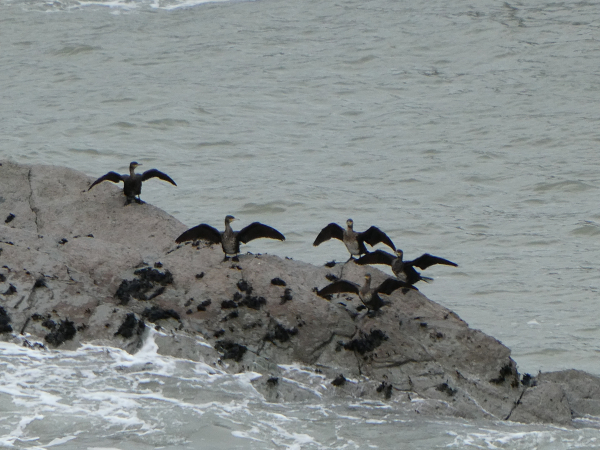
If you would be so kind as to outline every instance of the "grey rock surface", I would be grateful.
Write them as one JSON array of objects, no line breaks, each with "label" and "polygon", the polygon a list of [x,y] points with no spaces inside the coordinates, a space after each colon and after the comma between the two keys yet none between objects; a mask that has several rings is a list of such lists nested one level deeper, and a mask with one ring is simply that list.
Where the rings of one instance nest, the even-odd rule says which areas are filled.
[{"label": "grey rock surface", "polygon": [[150,326],[160,353],[204,362],[232,372],[253,371],[262,375],[253,384],[270,402],[349,397],[395,402],[416,413],[571,425],[574,418],[600,414],[600,379],[578,371],[542,374],[523,385],[509,350],[493,337],[471,328],[454,313],[414,291],[404,294],[399,290],[389,297],[390,304],[373,315],[360,310],[356,295],[336,295],[329,302],[315,295],[314,288],[323,288],[332,276],[358,281],[369,271],[377,284],[388,276],[373,268],[347,263],[327,268],[269,255],[243,255],[238,262],[224,261],[220,246],[207,246],[201,242],[176,245],[175,238],[189,227],[148,203],[127,205],[119,187],[105,182],[88,191],[92,178],[70,169],[50,166],[24,166],[1,160],[0,179],[0,338],[33,346],[38,341],[46,348],[74,349],[83,342],[112,346],[135,352],[148,337]]}]

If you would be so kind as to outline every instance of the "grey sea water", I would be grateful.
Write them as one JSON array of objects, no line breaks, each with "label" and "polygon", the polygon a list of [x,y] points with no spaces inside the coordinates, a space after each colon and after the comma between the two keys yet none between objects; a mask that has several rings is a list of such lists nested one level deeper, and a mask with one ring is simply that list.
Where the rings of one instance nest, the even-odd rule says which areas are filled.
[{"label": "grey sea water", "polygon": [[[315,263],[348,259],[340,242],[310,245],[326,223],[354,218],[357,230],[379,225],[411,259],[427,252],[456,261],[460,268],[434,267],[425,272],[436,281],[419,289],[431,299],[457,312],[465,321],[510,346],[521,373],[576,368],[600,375],[599,324],[600,213],[598,209],[600,8],[598,2],[451,2],[267,0],[204,3],[192,0],[132,0],[82,1],[0,0],[0,157],[20,162],[65,165],[97,177],[112,169],[124,173],[130,160],[165,171],[177,182],[178,188],[155,180],[145,183],[142,197],[191,226],[204,222],[220,227],[226,213],[240,218],[239,227],[258,219],[283,231],[286,242],[257,241],[246,247],[249,252],[267,252]],[[386,405],[351,403],[329,405],[315,399],[296,406],[264,403],[245,378],[215,372],[186,361],[166,360],[147,352],[151,367],[124,368],[112,358],[129,358],[113,349],[86,348],[78,352],[36,352],[6,345],[1,347],[0,445],[28,448],[320,448],[596,448],[600,435],[593,429],[566,430],[539,426],[420,420]],[[25,383],[21,374],[35,374]]]}]

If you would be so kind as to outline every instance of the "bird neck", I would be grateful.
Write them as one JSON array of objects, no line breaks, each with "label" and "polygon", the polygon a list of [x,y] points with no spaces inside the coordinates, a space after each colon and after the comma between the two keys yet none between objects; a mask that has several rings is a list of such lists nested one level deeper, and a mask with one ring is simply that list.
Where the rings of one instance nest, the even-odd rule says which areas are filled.
[{"label": "bird neck", "polygon": [[133,178],[135,174],[135,168],[134,166],[130,166],[129,170],[130,174],[131,177]]}]

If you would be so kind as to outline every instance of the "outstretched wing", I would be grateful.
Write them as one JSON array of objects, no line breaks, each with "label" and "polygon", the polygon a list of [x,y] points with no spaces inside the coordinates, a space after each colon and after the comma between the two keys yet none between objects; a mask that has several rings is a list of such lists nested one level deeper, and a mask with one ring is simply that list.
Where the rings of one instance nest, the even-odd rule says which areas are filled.
[{"label": "outstretched wing", "polygon": [[359,285],[346,280],[338,280],[328,285],[322,289],[317,291],[317,295],[324,298],[328,295],[336,293],[343,293],[345,292],[358,294],[360,287]]},{"label": "outstretched wing", "polygon": [[155,177],[161,179],[170,183],[176,186],[177,186],[175,182],[166,174],[156,169],[152,169],[145,171],[142,175],[142,181],[145,181],[151,178]]},{"label": "outstretched wing", "polygon": [[198,240],[198,239],[207,241],[213,244],[221,242],[221,234],[218,230],[213,227],[206,224],[201,224],[197,226],[189,229],[183,233],[176,239],[176,243],[179,243],[192,240]]},{"label": "outstretched wing", "polygon": [[260,238],[267,238],[279,240],[283,241],[285,238],[280,232],[273,228],[269,226],[262,224],[258,222],[254,222],[240,230],[237,235],[239,242],[246,243],[252,240]]},{"label": "outstretched wing", "polygon": [[335,223],[331,223],[324,227],[321,231],[315,240],[312,246],[318,246],[323,242],[333,238],[337,239],[341,241],[343,240],[343,233],[344,229]]},{"label": "outstretched wing", "polygon": [[374,246],[379,243],[382,243],[386,245],[395,250],[395,246],[389,237],[385,233],[375,226],[371,226],[369,229],[359,234],[359,239],[367,243],[371,246]]},{"label": "outstretched wing", "polygon": [[110,181],[114,183],[118,183],[121,181],[123,181],[123,177],[119,174],[115,172],[111,171],[94,181],[88,189],[88,191],[96,185],[104,181]]},{"label": "outstretched wing", "polygon": [[448,265],[456,267],[458,266],[457,264],[448,260],[438,257],[426,253],[414,260],[409,262],[404,262],[406,264],[418,267],[422,269],[425,269],[433,265],[438,264]]},{"label": "outstretched wing", "polygon": [[357,260],[355,262],[360,265],[379,264],[391,265],[395,258],[396,257],[386,252],[381,250],[376,250],[376,252],[368,253]]},{"label": "outstretched wing", "polygon": [[418,290],[418,289],[411,285],[403,281],[397,279],[391,278],[387,278],[384,282],[379,285],[376,290],[377,292],[382,293],[388,295],[392,294],[394,291],[400,288]]}]

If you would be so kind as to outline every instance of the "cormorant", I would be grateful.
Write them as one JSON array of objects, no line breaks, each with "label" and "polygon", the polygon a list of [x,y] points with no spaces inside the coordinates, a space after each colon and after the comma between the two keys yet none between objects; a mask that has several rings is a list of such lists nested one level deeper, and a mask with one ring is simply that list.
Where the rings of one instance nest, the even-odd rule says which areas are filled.
[{"label": "cormorant", "polygon": [[389,295],[399,288],[418,290],[416,288],[398,279],[388,278],[375,288],[371,288],[371,274],[365,274],[365,283],[361,286],[355,283],[345,280],[337,280],[317,292],[318,295],[324,298],[328,295],[336,293],[343,293],[345,292],[357,294],[364,305],[370,310],[376,311],[388,303],[381,299],[379,293]]},{"label": "cormorant", "polygon": [[245,243],[258,238],[269,238],[283,241],[285,238],[279,231],[269,226],[256,222],[252,223],[239,231],[233,231],[230,224],[235,218],[228,214],[225,218],[225,229],[222,233],[213,227],[206,224],[201,224],[186,231],[179,236],[176,240],[177,243],[198,239],[207,241],[212,244],[221,243],[222,248],[225,255],[224,261],[228,260],[228,255],[234,255],[233,261],[238,261],[237,256],[240,251],[240,242]]},{"label": "cormorant", "polygon": [[433,280],[432,278],[424,277],[414,269],[414,266],[424,269],[436,264],[442,264],[457,267],[457,264],[448,260],[425,253],[416,259],[411,261],[403,261],[403,250],[395,250],[396,256],[380,250],[365,255],[355,262],[360,265],[371,264],[381,264],[390,265],[397,278],[411,285],[421,280],[428,282]]},{"label": "cormorant", "polygon": [[351,255],[349,259],[354,259],[354,256],[359,256],[368,252],[364,244],[365,242],[374,247],[377,243],[382,243],[393,249],[396,248],[389,237],[377,227],[373,226],[363,232],[355,232],[353,229],[353,219],[348,219],[346,223],[347,227],[345,230],[335,223],[331,223],[324,227],[314,241],[313,246],[318,246],[323,242],[332,238],[340,240],[344,243]]},{"label": "cormorant", "polygon": [[122,180],[124,184],[123,193],[127,198],[125,205],[127,205],[134,201],[141,204],[142,202],[139,197],[141,192],[142,182],[155,177],[171,183],[176,186],[176,183],[166,174],[155,169],[146,170],[143,174],[137,174],[134,172],[135,168],[142,165],[136,162],[131,162],[129,168],[129,175],[122,175],[112,171],[99,178],[89,187],[88,192],[96,185],[104,181],[110,181],[117,184]]}]

